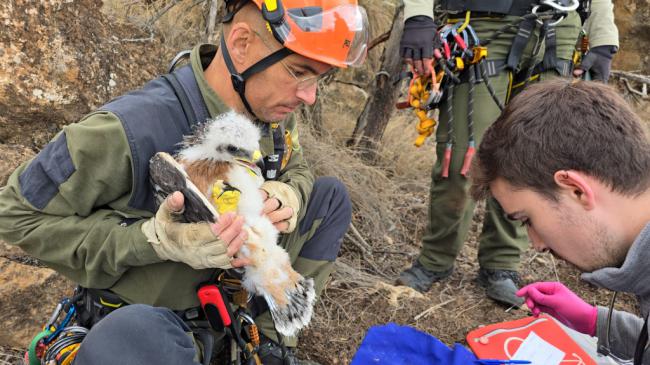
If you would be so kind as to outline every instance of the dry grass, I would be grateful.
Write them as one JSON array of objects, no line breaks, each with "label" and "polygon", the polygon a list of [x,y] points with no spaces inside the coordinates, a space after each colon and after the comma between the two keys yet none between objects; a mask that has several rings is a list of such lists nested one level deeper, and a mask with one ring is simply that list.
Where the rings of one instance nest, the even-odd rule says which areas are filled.
[{"label": "dry grass", "polygon": [[23,360],[24,350],[20,350],[8,348],[0,345],[0,365],[23,365]]},{"label": "dry grass", "polygon": [[208,41],[206,13],[207,15],[209,2],[205,0],[153,0],[149,1],[137,0],[105,0],[102,10],[115,24],[126,24],[133,25],[141,30],[141,34],[134,34],[125,41],[140,42],[146,42],[152,38],[157,38],[164,44],[166,51],[166,59],[170,60],[179,51],[191,48],[198,43]]}]

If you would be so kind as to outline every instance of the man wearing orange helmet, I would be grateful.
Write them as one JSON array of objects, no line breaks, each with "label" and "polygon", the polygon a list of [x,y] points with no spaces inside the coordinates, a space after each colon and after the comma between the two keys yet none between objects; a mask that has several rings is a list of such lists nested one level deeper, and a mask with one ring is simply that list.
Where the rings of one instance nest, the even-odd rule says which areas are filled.
[{"label": "man wearing orange helmet", "polygon": [[[68,125],[33,159],[18,167],[0,193],[0,238],[16,245],[77,283],[81,289],[76,307],[78,322],[91,328],[78,352],[74,364],[163,364],[208,363],[213,352],[219,351],[214,332],[199,328],[206,322],[195,291],[202,282],[213,280],[225,269],[246,265],[246,261],[235,257],[246,237],[242,218],[224,214],[213,224],[191,224],[166,221],[155,207],[147,164],[152,155],[160,151],[173,153],[194,125],[232,109],[248,115],[263,130],[260,144],[264,158],[264,211],[282,234],[278,243],[289,252],[294,268],[302,275],[314,279],[317,296],[325,285],[351,217],[351,205],[345,187],[335,178],[314,178],[304,160],[292,111],[302,104],[315,103],[318,80],[334,67],[358,66],[365,60],[368,40],[368,24],[364,9],[354,0],[229,0],[219,47],[202,43],[189,52],[189,64],[148,83],[141,89],[115,99],[74,124]],[[263,303],[251,302],[262,339],[258,354],[264,364],[297,364],[294,353],[297,338],[280,338]],[[184,210],[182,195],[176,194],[162,203],[167,213]],[[182,241],[198,230],[212,232],[210,242]],[[219,250],[202,258],[198,246],[211,244]],[[164,225],[173,235],[162,235],[142,227]],[[160,255],[162,245],[175,248],[173,257]]]}]

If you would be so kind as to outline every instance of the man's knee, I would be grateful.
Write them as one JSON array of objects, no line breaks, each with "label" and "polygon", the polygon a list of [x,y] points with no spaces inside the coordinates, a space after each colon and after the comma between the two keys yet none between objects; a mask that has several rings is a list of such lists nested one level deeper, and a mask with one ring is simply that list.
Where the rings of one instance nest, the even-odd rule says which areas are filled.
[{"label": "man's knee", "polygon": [[196,352],[191,338],[188,333],[189,329],[181,319],[168,309],[139,304],[134,304],[116,310],[100,321],[93,327],[84,340],[76,357],[75,364],[111,364],[115,363],[128,364],[148,363],[171,364],[177,361],[184,361],[191,364]]},{"label": "man's knee", "polygon": [[[326,196],[329,196],[330,202],[336,204],[338,209],[351,212],[352,207],[348,191],[342,181],[334,177],[318,177],[314,184],[314,190],[320,191],[324,191]],[[331,191],[331,195],[327,193]]]},{"label": "man's knee", "polygon": [[343,237],[349,226],[351,220],[352,206],[348,192],[344,184],[339,180],[333,177],[321,177],[316,180],[309,202],[305,216],[301,222],[299,228],[301,234],[305,234],[311,230],[316,222],[320,223],[314,234],[304,245],[299,255],[308,259],[333,261],[338,254]]},{"label": "man's knee", "polygon": [[320,219],[323,220],[334,216],[337,223],[343,224],[347,228],[351,220],[352,205],[350,199],[347,189],[341,181],[334,177],[321,177],[315,180],[313,191],[310,196],[306,214],[300,224],[300,233],[305,234],[311,229],[314,222]]}]

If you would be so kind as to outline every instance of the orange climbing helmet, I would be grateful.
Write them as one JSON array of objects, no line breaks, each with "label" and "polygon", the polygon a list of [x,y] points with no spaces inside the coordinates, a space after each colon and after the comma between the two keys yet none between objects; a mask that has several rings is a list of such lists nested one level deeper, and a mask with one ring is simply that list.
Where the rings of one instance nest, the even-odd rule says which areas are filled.
[{"label": "orange climbing helmet", "polygon": [[287,48],[296,53],[336,67],[360,66],[366,58],[368,43],[368,19],[364,8],[357,4],[357,0],[252,0],[258,7],[267,23],[267,27],[273,34],[276,39]]},{"label": "orange climbing helmet", "polygon": [[[293,53],[337,67],[360,66],[366,58],[368,44],[368,22],[365,10],[357,4],[357,0],[285,0],[284,5],[282,0],[251,0],[260,10],[267,24],[267,28],[283,46],[279,49],[239,73],[235,68],[222,33],[220,47],[224,61],[230,74],[233,88],[239,95],[246,109],[251,115],[256,116],[245,95],[246,82],[252,75],[261,72]],[[227,12],[221,22],[228,23],[232,21],[235,13],[246,4],[249,0],[226,0]]]}]

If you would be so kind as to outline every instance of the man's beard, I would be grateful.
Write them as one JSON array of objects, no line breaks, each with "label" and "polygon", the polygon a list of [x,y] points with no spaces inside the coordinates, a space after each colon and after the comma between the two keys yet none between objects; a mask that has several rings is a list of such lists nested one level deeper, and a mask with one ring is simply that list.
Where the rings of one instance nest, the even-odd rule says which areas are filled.
[{"label": "man's beard", "polygon": [[589,272],[606,267],[620,267],[623,263],[627,255],[628,247],[622,240],[610,231],[605,224],[599,223],[592,219],[588,219],[588,224],[594,228],[590,231],[593,232],[592,242],[597,243],[595,246],[596,250],[593,251],[593,258],[592,267],[588,268]]},{"label": "man's beard", "polygon": [[578,269],[584,272],[592,272],[599,269],[607,267],[620,267],[624,261],[627,253],[628,246],[618,237],[613,232],[608,229],[607,225],[597,221],[592,217],[586,216],[581,212],[570,212],[560,209],[563,213],[561,217],[563,223],[577,227],[581,227],[582,234],[585,242],[591,243],[591,251],[584,254],[586,259],[582,264],[573,263]]}]

